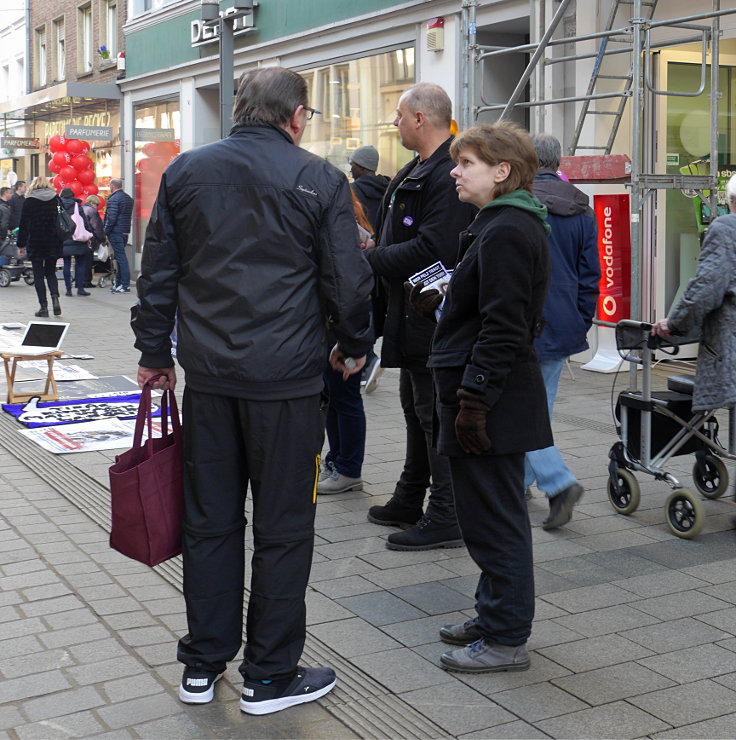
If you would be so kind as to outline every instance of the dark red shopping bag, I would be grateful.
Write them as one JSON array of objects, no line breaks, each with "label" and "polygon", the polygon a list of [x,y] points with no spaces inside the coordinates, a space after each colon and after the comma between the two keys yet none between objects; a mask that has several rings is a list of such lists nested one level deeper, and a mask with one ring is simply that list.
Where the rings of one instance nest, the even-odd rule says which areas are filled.
[{"label": "dark red shopping bag", "polygon": [[[116,457],[116,462],[109,470],[112,509],[110,543],[112,548],[131,558],[151,566],[156,565],[181,553],[181,539],[183,508],[183,449],[179,415],[175,397],[172,391],[164,390],[161,401],[161,438],[152,438],[151,385],[159,376],[154,376],[142,389],[132,449]],[[142,444],[144,422],[148,427],[148,439]],[[172,427],[170,433],[167,425],[170,418]]]}]

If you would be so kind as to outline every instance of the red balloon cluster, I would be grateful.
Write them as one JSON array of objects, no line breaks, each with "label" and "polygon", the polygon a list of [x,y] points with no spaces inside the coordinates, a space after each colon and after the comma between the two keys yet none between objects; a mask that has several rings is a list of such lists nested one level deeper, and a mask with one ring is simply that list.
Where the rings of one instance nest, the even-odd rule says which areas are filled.
[{"label": "red balloon cluster", "polygon": [[75,139],[67,139],[63,136],[56,134],[49,139],[49,149],[52,155],[48,168],[56,175],[51,182],[58,194],[66,186],[73,191],[75,196],[84,200],[90,195],[96,195],[101,199],[98,209],[102,209],[105,203],[104,199],[98,195],[98,188],[95,181],[94,161],[87,155],[90,151],[90,146],[88,142]]}]

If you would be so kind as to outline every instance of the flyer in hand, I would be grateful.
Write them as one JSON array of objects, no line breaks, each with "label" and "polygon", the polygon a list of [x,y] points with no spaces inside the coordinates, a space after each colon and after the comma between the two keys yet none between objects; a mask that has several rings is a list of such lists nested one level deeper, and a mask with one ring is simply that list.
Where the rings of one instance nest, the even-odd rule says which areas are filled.
[{"label": "flyer in hand", "polygon": [[435,312],[436,319],[439,320],[444,305],[447,286],[452,274],[452,270],[447,270],[441,261],[438,261],[409,277],[409,281],[413,286],[422,281],[424,284],[423,292],[430,289],[437,289],[443,297],[442,302]]}]

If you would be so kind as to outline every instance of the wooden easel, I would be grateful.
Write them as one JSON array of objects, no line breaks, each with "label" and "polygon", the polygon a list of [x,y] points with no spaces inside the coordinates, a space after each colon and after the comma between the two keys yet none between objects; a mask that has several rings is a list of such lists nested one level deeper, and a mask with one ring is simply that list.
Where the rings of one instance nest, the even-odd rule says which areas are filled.
[{"label": "wooden easel", "polygon": [[[19,353],[1,353],[3,360],[8,387],[7,392],[7,403],[21,403],[26,402],[37,396],[41,401],[53,401],[58,400],[58,391],[53,372],[53,364],[55,359],[64,353],[57,350],[38,355],[26,355]],[[46,360],[48,364],[48,369],[45,386],[42,393],[37,392],[30,392],[16,393],[14,389],[15,376],[18,362],[27,361],[36,361],[38,360]]]}]

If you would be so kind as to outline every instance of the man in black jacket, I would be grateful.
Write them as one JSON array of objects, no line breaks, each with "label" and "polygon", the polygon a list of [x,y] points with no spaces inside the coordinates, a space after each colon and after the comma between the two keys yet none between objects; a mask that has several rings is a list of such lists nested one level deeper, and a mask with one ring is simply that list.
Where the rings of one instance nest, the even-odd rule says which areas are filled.
[{"label": "man in black jacket", "polygon": [[[462,540],[456,517],[447,458],[438,455],[432,441],[434,398],[433,381],[426,365],[435,324],[411,309],[403,285],[410,276],[440,260],[448,270],[454,268],[458,249],[458,235],[472,222],[476,209],[458,200],[454,181],[450,175],[454,163],[449,156],[451,116],[451,101],[442,87],[429,83],[420,83],[406,91],[400,98],[395,121],[403,146],[418,153],[392,180],[384,197],[378,219],[376,247],[365,252],[384,293],[387,308],[383,329],[381,366],[400,368],[400,398],[406,422],[407,445],[404,468],[391,499],[385,506],[372,506],[368,514],[368,520],[378,524],[406,527],[403,532],[391,534],[386,542],[389,549],[414,550],[462,546]],[[427,487],[430,491],[426,514],[422,510]]]},{"label": "man in black jacket", "polygon": [[20,180],[15,183],[14,192],[9,201],[11,210],[10,222],[9,229],[12,230],[18,227],[19,225],[27,188],[27,182]]},{"label": "man in black jacket", "polygon": [[349,162],[353,183],[352,188],[364,209],[367,218],[374,230],[378,227],[377,216],[382,199],[390,181],[386,175],[376,175],[379,159],[378,151],[373,146],[367,145],[358,148],[352,152],[349,158]]},{"label": "man in black jacket", "polygon": [[104,225],[104,231],[113,250],[117,265],[116,284],[111,287],[111,293],[129,293],[130,271],[126,253],[126,245],[131,229],[133,206],[134,201],[123,189],[123,180],[114,177],[110,182],[111,193],[107,201]]},{"label": "man in black jacket", "polygon": [[132,322],[141,356],[138,379],[141,386],[158,374],[166,376],[155,385],[172,388],[176,381],[169,340],[177,316],[177,358],[186,374],[183,407],[185,473],[183,555],[188,634],[179,641],[178,658],[186,666],[178,696],[186,703],[199,704],[212,701],[214,683],[240,649],[242,637],[245,526],[244,505],[248,483],[252,489],[254,549],[247,619],[247,644],[240,670],[245,680],[240,705],[244,713],[265,714],[321,697],[336,684],[333,669],[298,667],[306,632],[305,593],[312,559],[316,489],[324,431],[321,403],[327,322],[338,341],[331,353],[331,366],[347,375],[360,371],[373,338],[369,327],[372,274],[361,252],[347,179],[330,164],[298,147],[307,122],[316,111],[308,107],[306,83],[299,74],[273,66],[249,72],[241,79],[234,109],[235,125],[226,139],[182,154],[165,171],[146,235],[141,276],[137,284],[140,302]]}]

